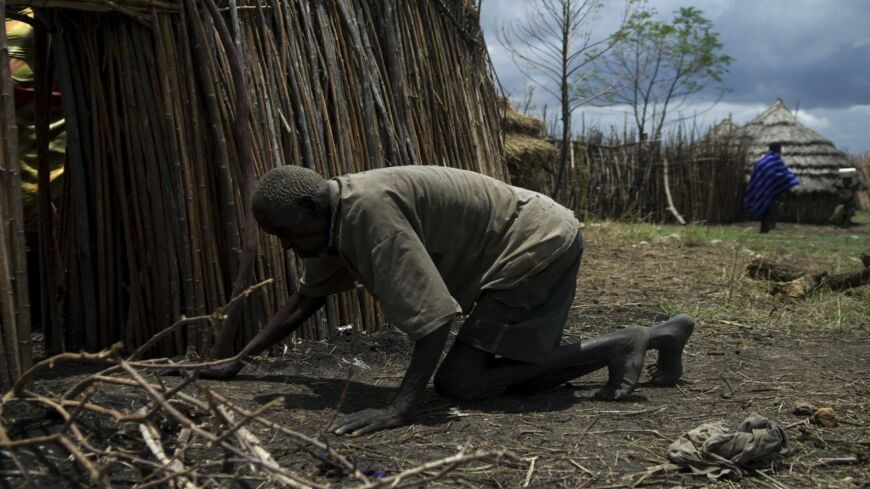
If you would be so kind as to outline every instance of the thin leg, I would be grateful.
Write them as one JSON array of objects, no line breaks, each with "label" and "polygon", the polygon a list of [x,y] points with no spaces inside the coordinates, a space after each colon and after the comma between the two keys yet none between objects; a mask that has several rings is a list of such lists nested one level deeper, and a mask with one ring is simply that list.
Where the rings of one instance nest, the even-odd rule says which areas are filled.
[{"label": "thin leg", "polygon": [[772,211],[768,211],[768,212],[764,214],[761,218],[761,222],[760,233],[768,233],[772,228],[772,220],[770,217]]},{"label": "thin leg", "polygon": [[525,383],[537,383],[548,377],[566,378],[563,382],[608,366],[609,376],[608,383],[597,393],[598,397],[615,400],[627,396],[637,385],[649,339],[649,330],[641,327],[630,327],[582,343],[559,346],[543,364],[534,364],[504,359],[494,359],[491,354],[461,343],[455,344],[436,373],[435,386],[439,393],[447,397],[464,398],[475,398],[488,397],[514,386]]},{"label": "thin leg", "polygon": [[[651,384],[659,386],[674,386],[683,373],[682,360],[683,350],[694,329],[695,323],[690,316],[682,314],[673,317],[662,323],[652,326],[649,331],[649,349],[658,350],[658,356],[657,363],[648,369],[651,376]],[[514,385],[509,388],[509,392],[525,395],[538,393],[553,389],[573,379],[583,376],[604,366],[600,364],[591,364],[547,372],[542,375]]]}]

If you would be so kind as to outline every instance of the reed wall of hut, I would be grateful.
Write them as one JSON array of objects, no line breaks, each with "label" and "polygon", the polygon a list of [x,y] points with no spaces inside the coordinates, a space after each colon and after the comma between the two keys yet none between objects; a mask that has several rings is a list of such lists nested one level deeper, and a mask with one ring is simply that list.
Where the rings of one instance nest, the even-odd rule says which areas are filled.
[{"label": "reed wall of hut", "polygon": [[0,91],[0,388],[8,388],[31,364],[31,330],[22,203],[21,181],[19,171],[14,95],[12,82],[4,16],[0,25]]},{"label": "reed wall of hut", "polygon": [[[296,163],[330,176],[390,166],[420,164],[459,167],[508,181],[500,133],[500,117],[491,68],[473,3],[460,0],[407,1],[401,0],[219,0],[177,0],[41,1],[36,16],[50,28],[54,63],[61,82],[69,141],[65,196],[56,233],[58,266],[41,277],[51,285],[43,311],[62,310],[62,316],[44,320],[47,350],[98,350],[120,340],[132,349],[182,317],[206,317],[160,344],[154,354],[208,353],[221,317],[209,316],[229,302],[245,255],[240,254],[253,227],[245,211],[255,177],[276,166]],[[260,233],[248,284],[274,277],[273,284],[255,291],[245,301],[240,329],[234,340],[237,348],[259,330],[289,296],[298,274],[297,261],[272,237]],[[309,338],[331,337],[340,324],[373,331],[383,323],[374,300],[361,289],[333,297],[301,330]],[[249,123],[242,103],[250,102]]]}]

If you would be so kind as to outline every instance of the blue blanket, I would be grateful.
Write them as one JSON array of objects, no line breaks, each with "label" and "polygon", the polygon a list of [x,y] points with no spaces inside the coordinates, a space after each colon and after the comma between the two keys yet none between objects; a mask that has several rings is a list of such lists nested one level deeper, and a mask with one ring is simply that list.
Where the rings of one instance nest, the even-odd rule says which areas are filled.
[{"label": "blue blanket", "polygon": [[754,164],[751,176],[745,192],[744,203],[748,210],[754,214],[759,215],[765,215],[773,203],[780,194],[799,184],[797,177],[787,168],[779,154],[771,151]]}]

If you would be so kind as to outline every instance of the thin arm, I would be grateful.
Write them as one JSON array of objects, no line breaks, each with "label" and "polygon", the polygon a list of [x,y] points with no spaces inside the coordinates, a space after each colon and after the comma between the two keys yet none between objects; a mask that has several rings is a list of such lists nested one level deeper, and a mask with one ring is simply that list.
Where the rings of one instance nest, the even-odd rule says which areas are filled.
[{"label": "thin arm", "polygon": [[294,292],[286,304],[272,319],[242,350],[240,358],[251,355],[256,355],[293,333],[297,329],[315,312],[325,304],[325,297],[310,297]]},{"label": "thin arm", "polygon": [[392,407],[401,416],[405,416],[416,407],[428,383],[434,372],[446,343],[452,321],[447,322],[428,335],[415,342],[412,358],[394,401]]}]

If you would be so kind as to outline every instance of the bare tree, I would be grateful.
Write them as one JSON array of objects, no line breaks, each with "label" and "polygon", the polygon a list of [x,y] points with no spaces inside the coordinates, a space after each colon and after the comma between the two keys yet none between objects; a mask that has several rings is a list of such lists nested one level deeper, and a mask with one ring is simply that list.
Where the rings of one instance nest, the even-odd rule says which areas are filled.
[{"label": "bare tree", "polygon": [[572,135],[571,120],[573,112],[583,104],[601,95],[577,90],[576,86],[585,82],[592,74],[593,61],[611,49],[618,40],[631,17],[632,7],[636,0],[626,0],[622,18],[618,29],[599,38],[593,36],[590,25],[604,4],[604,0],[533,0],[526,16],[520,20],[504,23],[498,33],[500,43],[508,51],[517,67],[528,79],[559,100],[561,108],[561,150],[552,195],[557,198],[562,185],[565,171],[569,158]]}]

